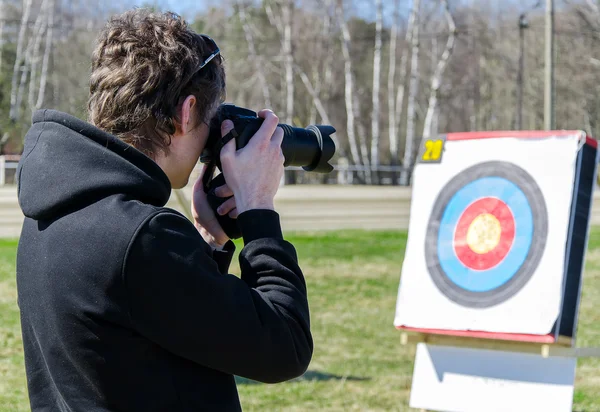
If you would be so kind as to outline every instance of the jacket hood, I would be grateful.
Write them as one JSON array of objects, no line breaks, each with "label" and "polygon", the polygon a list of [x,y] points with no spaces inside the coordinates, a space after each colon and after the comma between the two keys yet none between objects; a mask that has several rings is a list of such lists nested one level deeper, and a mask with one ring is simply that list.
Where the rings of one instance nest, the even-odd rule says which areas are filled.
[{"label": "jacket hood", "polygon": [[49,219],[68,211],[80,209],[112,194],[123,194],[131,198],[160,207],[164,206],[170,197],[171,186],[167,176],[154,161],[141,152],[112,135],[71,115],[53,110],[39,110],[34,113],[31,127],[25,137],[23,153],[17,169],[18,195],[19,204],[25,216],[35,219]]}]

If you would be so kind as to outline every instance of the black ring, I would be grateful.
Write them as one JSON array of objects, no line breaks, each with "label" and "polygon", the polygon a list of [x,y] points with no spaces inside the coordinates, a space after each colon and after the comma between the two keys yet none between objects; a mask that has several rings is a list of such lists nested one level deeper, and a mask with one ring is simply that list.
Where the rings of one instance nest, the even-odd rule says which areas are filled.
[{"label": "black ring", "polygon": [[[525,286],[537,268],[544,252],[548,233],[548,222],[547,209],[543,194],[531,175],[521,168],[509,162],[494,161],[477,164],[463,171],[450,180],[437,197],[428,224],[425,243],[425,258],[427,267],[431,277],[438,289],[449,299],[462,306],[477,308],[485,308],[500,304],[513,296]],[[484,177],[496,177],[505,178],[520,188],[527,199],[533,214],[533,231],[531,243],[526,259],[513,276],[505,283],[495,289],[483,292],[475,292],[464,289],[458,286],[450,279],[442,268],[438,256],[438,240],[440,223],[447,206],[454,195],[468,183]]]}]

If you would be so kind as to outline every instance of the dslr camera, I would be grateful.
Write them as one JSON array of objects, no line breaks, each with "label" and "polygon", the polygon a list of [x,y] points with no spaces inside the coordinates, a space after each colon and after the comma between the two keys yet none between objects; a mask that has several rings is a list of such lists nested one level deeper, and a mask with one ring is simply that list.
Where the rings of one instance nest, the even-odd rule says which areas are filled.
[{"label": "dslr camera", "polygon": [[[210,130],[206,146],[200,158],[201,162],[209,165],[203,177],[203,186],[207,195],[207,199],[225,233],[232,239],[240,238],[241,234],[236,220],[229,217],[219,215],[216,211],[221,204],[228,199],[216,196],[214,192],[217,187],[226,183],[222,173],[215,176],[215,168],[222,170],[220,159],[220,152],[224,145],[234,138],[237,150],[244,148],[251,138],[259,129],[263,121],[254,111],[231,104],[222,104],[210,124]],[[337,130],[329,125],[311,125],[306,128],[299,128],[284,124],[278,124],[283,130],[284,136],[281,146],[285,161],[284,166],[294,166],[301,167],[306,171],[322,173],[330,173],[334,168],[328,163],[335,153],[336,148],[331,136]],[[234,128],[225,137],[221,137],[221,125],[223,121],[228,119],[233,122]],[[260,162],[255,166],[260,168]]]}]

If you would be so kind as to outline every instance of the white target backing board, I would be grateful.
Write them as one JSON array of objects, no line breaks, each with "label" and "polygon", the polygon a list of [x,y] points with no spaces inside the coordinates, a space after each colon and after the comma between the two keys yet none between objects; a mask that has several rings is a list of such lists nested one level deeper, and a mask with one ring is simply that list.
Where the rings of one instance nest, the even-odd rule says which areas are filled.
[{"label": "white target backing board", "polygon": [[422,142],[414,174],[409,232],[398,295],[394,324],[397,328],[422,332],[538,342],[554,343],[560,335],[574,339],[581,279],[598,158],[597,142],[579,131],[555,131],[551,132],[498,132],[449,134]]}]

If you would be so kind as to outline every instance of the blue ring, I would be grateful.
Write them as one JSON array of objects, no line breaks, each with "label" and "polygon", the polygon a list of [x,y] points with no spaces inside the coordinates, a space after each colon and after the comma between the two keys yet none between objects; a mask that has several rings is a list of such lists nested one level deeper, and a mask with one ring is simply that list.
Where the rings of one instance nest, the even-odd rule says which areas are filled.
[{"label": "blue ring", "polygon": [[[517,272],[526,260],[532,241],[534,227],[532,211],[526,196],[519,187],[505,178],[495,177],[483,177],[466,185],[454,194],[444,211],[440,224],[437,248],[440,265],[448,278],[457,286],[465,290],[473,292],[486,292],[497,288],[509,281]],[[512,246],[506,257],[495,267],[482,271],[470,269],[461,262],[456,255],[453,241],[456,227],[461,215],[469,205],[475,201],[485,197],[495,197],[505,202],[512,212],[515,220],[515,238]]]}]

